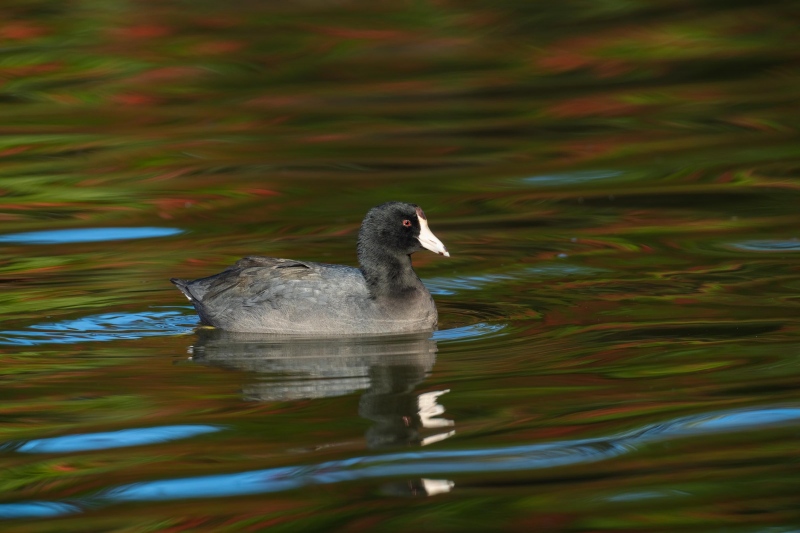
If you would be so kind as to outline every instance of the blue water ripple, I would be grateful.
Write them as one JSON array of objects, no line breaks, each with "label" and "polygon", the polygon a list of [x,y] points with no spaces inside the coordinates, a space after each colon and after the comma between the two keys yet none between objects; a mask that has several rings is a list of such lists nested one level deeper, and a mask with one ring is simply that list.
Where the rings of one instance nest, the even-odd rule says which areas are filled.
[{"label": "blue water ripple", "polygon": [[222,427],[209,425],[174,425],[170,426],[125,429],[116,431],[81,434],[31,440],[20,443],[12,443],[0,446],[3,449],[12,449],[17,452],[26,453],[69,453],[147,445],[193,437],[198,435],[220,431]]},{"label": "blue water ripple", "polygon": [[[470,450],[417,451],[358,457],[309,465],[281,467],[245,472],[131,483],[102,491],[84,499],[81,505],[94,508],[117,503],[210,498],[280,492],[317,484],[329,484],[393,476],[428,476],[436,474],[457,474],[483,472],[526,471],[600,461],[641,449],[643,445],[668,439],[731,431],[747,432],[755,428],[785,424],[800,424],[800,406],[744,409],[698,414],[647,426],[631,431],[606,437],[560,441],[511,447]],[[0,505],[0,518],[21,518],[35,516],[56,516],[77,512],[81,508],[70,502],[35,502]],[[659,494],[640,493],[621,497],[659,497]]]},{"label": "blue water ripple", "polygon": [[431,278],[423,280],[425,285],[432,294],[440,296],[454,295],[460,292],[478,290],[482,290],[491,285],[509,282],[533,279],[586,277],[608,272],[607,270],[568,263],[563,261],[546,263],[523,269],[503,273],[485,274],[469,276]]},{"label": "blue water ripple", "polygon": [[479,323],[466,326],[434,331],[432,339],[436,341],[447,341],[470,340],[477,338],[483,338],[499,332],[506,328],[506,324],[498,324]]},{"label": "blue water ripple", "polygon": [[72,344],[90,341],[109,341],[191,333],[197,325],[198,321],[196,315],[187,314],[184,310],[190,307],[181,307],[174,310],[156,311],[147,311],[136,313],[106,313],[57,322],[34,324],[23,330],[12,330],[0,331],[0,345],[9,345],[26,346],[48,344]]},{"label": "blue water ripple", "polygon": [[723,431],[744,430],[760,426],[800,422],[800,408],[764,408],[705,414],[681,418],[612,437],[585,439],[503,448],[472,450],[428,452],[412,452],[360,457],[305,466],[285,467],[240,473],[135,483],[108,490],[98,495],[99,499],[113,502],[215,497],[277,492],[318,484],[327,484],[391,476],[428,476],[432,475],[534,470],[599,461],[640,449],[642,445],[669,437],[695,436]]},{"label": "blue water ripple", "polygon": [[83,510],[79,505],[62,502],[30,501],[32,502],[6,503],[0,504],[0,519],[48,518],[79,513]]},{"label": "blue water ripple", "polygon": [[614,178],[621,176],[623,172],[608,170],[595,170],[593,171],[579,171],[558,173],[543,175],[539,175],[523,178],[522,182],[539,186],[548,186],[571,185],[581,184]]},{"label": "blue water ripple", "polygon": [[105,228],[82,228],[29,232],[0,235],[0,243],[34,244],[38,245],[47,244],[82,243],[165,237],[183,233],[182,229],[161,227],[107,227]]},{"label": "blue water ripple", "polygon": [[[198,324],[197,315],[185,312],[192,308],[187,306],[161,311],[146,311],[135,313],[105,313],[56,322],[49,322],[30,325],[27,329],[0,331],[0,345],[30,346],[48,344],[72,344],[92,341],[96,342],[137,339],[146,337],[188,334],[194,331]],[[443,341],[468,340],[494,334],[505,328],[505,324],[493,324],[480,323],[467,326],[435,331],[432,340]]]},{"label": "blue water ripple", "polygon": [[731,243],[730,246],[734,248],[746,251],[763,252],[796,252],[800,251],[800,239],[795,238],[786,240],[760,240],[744,241],[736,243]]}]

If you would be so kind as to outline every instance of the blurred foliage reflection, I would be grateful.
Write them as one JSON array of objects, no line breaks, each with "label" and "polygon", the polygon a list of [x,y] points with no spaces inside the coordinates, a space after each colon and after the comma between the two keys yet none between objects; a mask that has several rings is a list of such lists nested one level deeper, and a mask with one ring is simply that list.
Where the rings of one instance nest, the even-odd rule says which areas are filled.
[{"label": "blurred foliage reflection", "polygon": [[[453,0],[410,2],[344,2],[76,1],[4,1],[0,38],[0,345],[2,400],[0,511],[7,532],[249,530],[514,531],[791,531],[800,525],[796,462],[800,254],[800,35],[796,2],[645,1],[543,2]],[[421,204],[453,256],[448,261],[417,253],[414,264],[438,302],[442,329],[433,338],[344,342],[224,341],[192,332],[197,320],[167,277],[203,277],[253,253],[353,265],[358,225],[367,208],[393,198]]]}]

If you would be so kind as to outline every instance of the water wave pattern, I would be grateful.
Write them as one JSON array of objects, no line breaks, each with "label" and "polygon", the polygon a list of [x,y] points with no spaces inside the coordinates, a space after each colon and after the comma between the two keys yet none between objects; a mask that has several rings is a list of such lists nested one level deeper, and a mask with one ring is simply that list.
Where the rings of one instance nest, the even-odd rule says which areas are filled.
[{"label": "water wave pattern", "polygon": [[0,504],[0,518],[11,519],[62,516],[124,502],[151,502],[169,500],[215,498],[282,492],[310,486],[398,476],[422,476],[515,471],[532,471],[606,460],[636,451],[654,442],[728,432],[745,432],[768,426],[785,425],[800,425],[800,406],[775,406],[714,412],[683,417],[611,436],[500,448],[427,452],[409,452],[357,457],[311,465],[289,466],[244,472],[132,483],[101,491],[86,498],[60,502],[35,501]]},{"label": "water wave pattern", "polygon": [[161,227],[108,227],[104,228],[83,228],[28,232],[0,235],[0,243],[28,244],[33,245],[83,243],[166,237],[183,233],[182,229]]},{"label": "water wave pattern", "polygon": [[623,173],[621,171],[607,170],[595,170],[591,171],[580,171],[556,173],[551,174],[530,176],[522,179],[523,183],[539,186],[550,186],[561,187],[571,185],[582,185],[599,181],[604,181],[622,177]]},{"label": "water wave pattern", "polygon": [[439,342],[456,341],[467,341],[502,334],[504,329],[508,326],[505,324],[491,324],[483,322],[466,326],[448,329],[440,330],[433,333],[432,339]]},{"label": "water wave pattern", "polygon": [[[25,329],[0,331],[0,345],[27,346],[49,344],[71,344],[94,341],[98,342],[135,339],[147,337],[188,334],[194,331],[198,324],[196,315],[186,313],[191,307],[186,306],[134,313],[106,313],[57,322],[50,322],[32,325]],[[485,336],[499,332],[506,326],[499,324],[476,323],[472,325],[436,331],[433,335],[433,340],[442,341],[467,340]]]},{"label": "water wave pattern", "polygon": [[606,270],[562,262],[545,263],[524,269],[500,273],[490,273],[470,276],[424,279],[425,286],[433,294],[439,296],[450,296],[461,292],[483,290],[492,285],[532,279],[572,278],[579,277],[583,278],[593,276],[607,272]]},{"label": "water wave pattern", "polygon": [[24,346],[48,344],[71,344],[94,341],[111,341],[170,335],[191,333],[197,325],[197,317],[186,313],[183,308],[168,308],[164,310],[145,311],[137,313],[106,313],[57,322],[50,322],[31,325],[27,329],[0,331],[0,345],[11,345]]},{"label": "water wave pattern", "polygon": [[11,450],[21,453],[69,453],[147,445],[177,440],[208,433],[220,431],[221,427],[208,425],[174,425],[169,426],[142,428],[135,428],[105,432],[63,436],[12,442],[0,445],[0,450]]},{"label": "water wave pattern", "polygon": [[784,240],[754,240],[731,243],[730,246],[735,249],[752,252],[800,252],[800,239],[795,238]]}]

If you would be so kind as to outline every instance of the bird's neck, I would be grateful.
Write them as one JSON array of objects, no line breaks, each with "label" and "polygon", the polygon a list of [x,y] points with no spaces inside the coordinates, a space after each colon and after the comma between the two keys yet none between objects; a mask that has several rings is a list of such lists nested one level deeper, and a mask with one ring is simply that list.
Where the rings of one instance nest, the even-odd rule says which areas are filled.
[{"label": "bird's neck", "polygon": [[413,269],[410,255],[394,255],[382,252],[373,252],[369,254],[359,254],[359,260],[362,272],[366,280],[368,288],[372,297],[378,299],[406,296],[411,292],[417,290],[423,285]]}]

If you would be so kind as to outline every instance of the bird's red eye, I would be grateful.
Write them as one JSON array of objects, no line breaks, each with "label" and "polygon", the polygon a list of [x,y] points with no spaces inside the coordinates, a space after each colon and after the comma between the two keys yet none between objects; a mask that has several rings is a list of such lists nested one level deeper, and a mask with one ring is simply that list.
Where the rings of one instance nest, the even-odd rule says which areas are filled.
[{"label": "bird's red eye", "polygon": [[403,221],[403,226],[408,227],[410,227],[412,224],[410,220],[406,219],[404,220]]}]

